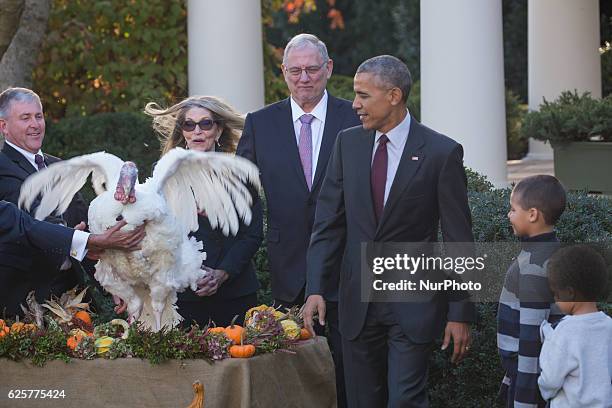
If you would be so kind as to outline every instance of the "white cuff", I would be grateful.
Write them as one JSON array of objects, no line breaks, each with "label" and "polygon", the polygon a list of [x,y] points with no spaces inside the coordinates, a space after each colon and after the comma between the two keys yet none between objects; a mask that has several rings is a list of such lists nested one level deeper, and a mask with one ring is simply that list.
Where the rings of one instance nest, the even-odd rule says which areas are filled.
[{"label": "white cuff", "polygon": [[87,252],[86,246],[90,233],[78,230],[75,230],[73,236],[71,245],[70,256],[76,260],[81,261],[85,256]]}]

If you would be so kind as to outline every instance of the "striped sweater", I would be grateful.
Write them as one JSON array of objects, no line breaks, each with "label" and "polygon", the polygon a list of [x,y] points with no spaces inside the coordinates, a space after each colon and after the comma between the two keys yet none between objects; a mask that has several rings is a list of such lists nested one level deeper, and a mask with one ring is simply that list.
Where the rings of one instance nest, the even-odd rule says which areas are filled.
[{"label": "striped sweater", "polygon": [[544,406],[544,402],[540,394],[537,382],[540,370],[538,359],[541,348],[539,328],[542,321],[557,322],[562,315],[554,303],[553,296],[549,288],[546,270],[547,261],[555,250],[559,248],[559,243],[554,232],[527,238],[521,240],[521,251],[507,271],[499,303],[497,339],[498,347],[506,374],[503,383],[507,385],[507,395],[502,396],[507,402],[507,407],[528,408]]}]

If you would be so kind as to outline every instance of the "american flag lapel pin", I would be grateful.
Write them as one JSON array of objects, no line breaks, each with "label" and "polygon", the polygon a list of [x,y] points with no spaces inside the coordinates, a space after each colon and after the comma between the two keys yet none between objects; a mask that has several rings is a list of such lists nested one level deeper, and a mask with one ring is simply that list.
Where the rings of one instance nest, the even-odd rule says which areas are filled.
[{"label": "american flag lapel pin", "polygon": [[419,157],[417,156],[412,156],[411,159],[413,161],[418,161],[419,159]]}]

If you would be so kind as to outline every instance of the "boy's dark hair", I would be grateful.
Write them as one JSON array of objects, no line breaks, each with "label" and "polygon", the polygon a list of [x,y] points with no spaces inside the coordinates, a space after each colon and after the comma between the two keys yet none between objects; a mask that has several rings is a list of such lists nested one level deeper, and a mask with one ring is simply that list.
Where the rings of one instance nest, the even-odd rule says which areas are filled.
[{"label": "boy's dark hair", "polygon": [[[608,273],[604,259],[597,251],[590,247],[585,245],[575,245],[562,248],[556,251],[550,258],[547,268],[548,277],[555,289],[562,290],[572,287],[580,296],[582,301],[598,301],[604,296],[608,296]],[[561,299],[560,300],[570,301],[574,299]]]},{"label": "boy's dark hair", "polygon": [[517,199],[520,206],[525,210],[531,208],[535,208],[541,212],[547,225],[553,225],[558,221],[564,210],[566,205],[566,194],[565,190],[559,181],[554,176],[546,175],[536,175],[522,179],[514,188],[513,192]]}]

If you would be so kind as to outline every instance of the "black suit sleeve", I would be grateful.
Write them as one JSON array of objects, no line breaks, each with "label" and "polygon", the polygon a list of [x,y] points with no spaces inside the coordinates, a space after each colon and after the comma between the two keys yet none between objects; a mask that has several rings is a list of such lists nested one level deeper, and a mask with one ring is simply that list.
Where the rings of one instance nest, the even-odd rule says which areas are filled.
[{"label": "black suit sleeve", "polygon": [[52,224],[34,219],[24,212],[19,210],[14,204],[3,201],[0,201],[0,243],[19,243],[26,246],[48,252],[60,253],[65,256],[69,255],[73,234],[73,230],[62,226]]},{"label": "black suit sleeve", "polygon": [[[438,204],[440,216],[442,234],[444,242],[473,243],[471,214],[469,208],[467,196],[467,180],[463,164],[463,148],[458,143],[448,156],[440,172],[438,184]],[[449,308],[447,317],[448,321],[463,322],[470,322],[475,320],[475,312],[474,305],[469,301],[467,292],[449,292]],[[450,251],[451,256],[473,256],[473,248],[462,245],[461,249],[455,248],[459,253],[453,253],[453,247]],[[463,253],[467,250],[469,254]]]},{"label": "black suit sleeve", "polygon": [[19,196],[21,185],[23,181],[17,177],[6,174],[0,174],[0,200],[3,200],[17,204]]},{"label": "black suit sleeve", "polygon": [[218,266],[218,269],[225,270],[229,275],[230,279],[238,277],[242,271],[246,270],[253,257],[259,248],[263,239],[263,214],[261,201],[257,192],[252,189],[251,194],[253,199],[251,224],[247,225],[241,224],[236,240],[227,252]]},{"label": "black suit sleeve", "polygon": [[241,156],[248,159],[257,165],[257,160],[255,146],[255,136],[254,131],[252,114],[248,113],[246,117],[245,122],[245,126],[236,151],[236,155]]},{"label": "black suit sleeve", "polygon": [[342,133],[341,131],[336,140],[334,148],[329,161],[326,173],[317,202],[313,230],[307,256],[307,273],[306,296],[316,294],[323,295],[326,284],[338,262],[346,241],[346,222],[343,185],[342,146]]}]

